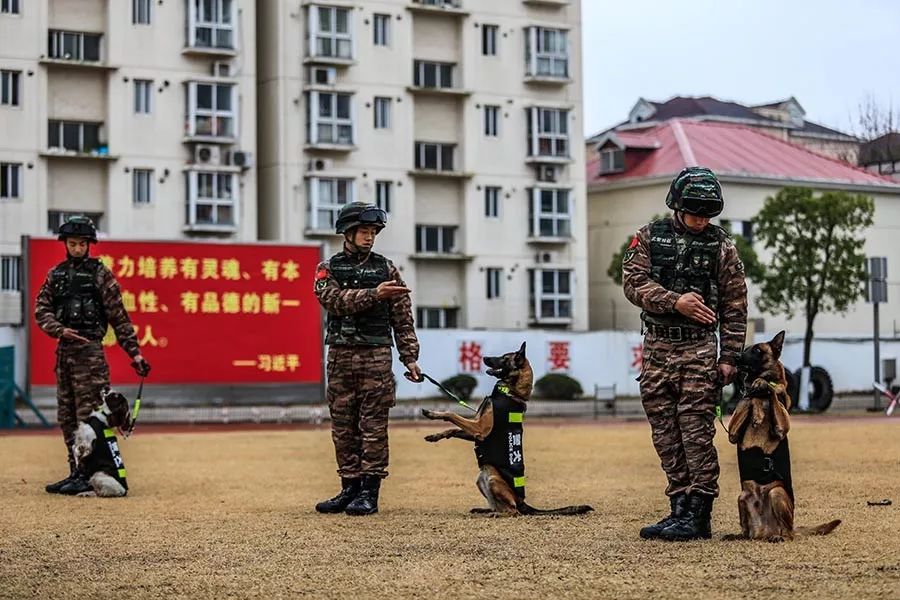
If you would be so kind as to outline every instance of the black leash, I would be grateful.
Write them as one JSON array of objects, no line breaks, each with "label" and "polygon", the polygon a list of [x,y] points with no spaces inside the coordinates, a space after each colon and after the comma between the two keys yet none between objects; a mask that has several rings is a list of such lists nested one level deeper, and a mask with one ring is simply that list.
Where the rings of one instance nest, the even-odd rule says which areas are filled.
[{"label": "black leash", "polygon": [[462,406],[474,412],[477,412],[477,410],[461,399],[455,394],[435,379],[423,372],[419,372],[423,379],[426,379],[434,385],[450,398],[452,399]]}]

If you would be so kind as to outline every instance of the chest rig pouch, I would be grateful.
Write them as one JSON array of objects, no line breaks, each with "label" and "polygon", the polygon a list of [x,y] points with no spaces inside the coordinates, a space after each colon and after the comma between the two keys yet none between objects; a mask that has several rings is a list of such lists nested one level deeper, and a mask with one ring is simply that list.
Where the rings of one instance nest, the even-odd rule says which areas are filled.
[{"label": "chest rig pouch", "polygon": [[97,285],[97,274],[101,264],[98,259],[88,258],[77,264],[67,261],[59,264],[52,272],[50,284],[55,316],[63,325],[81,332],[100,332],[101,337],[106,330],[107,321],[100,291]]},{"label": "chest rig pouch", "polygon": [[[326,344],[382,346],[392,346],[390,319],[391,303],[386,301],[380,301],[367,310],[347,315],[338,316],[329,314],[328,319]],[[372,252],[363,264],[358,264],[357,258],[340,252],[329,260],[329,270],[342,289],[371,289],[391,279],[389,264],[386,258]]]}]

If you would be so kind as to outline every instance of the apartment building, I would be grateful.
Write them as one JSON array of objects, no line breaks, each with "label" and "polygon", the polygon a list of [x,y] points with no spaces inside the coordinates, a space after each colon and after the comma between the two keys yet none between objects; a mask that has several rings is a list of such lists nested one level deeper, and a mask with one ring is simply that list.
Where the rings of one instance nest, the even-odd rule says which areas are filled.
[{"label": "apartment building", "polygon": [[102,235],[117,238],[202,239],[244,241],[257,239],[256,122],[256,7],[253,0],[0,0],[0,275],[0,324],[21,322],[20,236],[51,233],[71,214],[85,214],[93,218]]},{"label": "apartment building", "polygon": [[259,224],[260,239],[288,242],[320,241],[329,255],[341,249],[341,238],[333,234],[334,219],[343,204],[355,200],[373,201],[389,213],[389,224],[375,247],[395,261],[411,288],[418,327],[511,329],[530,327],[587,330],[586,204],[582,107],[580,6],[578,0],[416,0],[318,1],[270,0],[257,4]]}]

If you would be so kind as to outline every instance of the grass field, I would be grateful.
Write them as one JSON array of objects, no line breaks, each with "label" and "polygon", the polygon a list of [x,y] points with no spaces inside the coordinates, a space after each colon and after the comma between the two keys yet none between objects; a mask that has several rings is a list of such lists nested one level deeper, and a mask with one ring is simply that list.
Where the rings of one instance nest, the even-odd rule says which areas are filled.
[{"label": "grass field", "polygon": [[[321,516],[312,511],[315,502],[334,493],[338,484],[328,429],[168,433],[145,428],[122,444],[132,490],[126,499],[70,498],[45,494],[42,486],[62,473],[61,441],[57,435],[0,436],[0,597],[68,598],[271,597],[563,598],[586,597],[631,598],[900,598],[900,420],[796,418],[791,436],[798,525],[813,525],[838,517],[845,521],[832,535],[780,544],[712,541],[672,544],[639,540],[637,529],[662,515],[664,481],[644,423],[565,425],[532,422],[525,433],[529,502],[539,508],[589,502],[597,511],[585,517],[480,518],[467,515],[468,508],[481,505],[471,445],[454,439],[430,446],[420,438],[437,427],[395,427],[392,431],[392,476],[384,483],[381,513],[373,517]],[[722,495],[714,511],[714,537],[738,531],[736,501],[738,486],[735,451],[717,434],[722,468]],[[868,507],[866,501],[891,497],[893,506]]]}]

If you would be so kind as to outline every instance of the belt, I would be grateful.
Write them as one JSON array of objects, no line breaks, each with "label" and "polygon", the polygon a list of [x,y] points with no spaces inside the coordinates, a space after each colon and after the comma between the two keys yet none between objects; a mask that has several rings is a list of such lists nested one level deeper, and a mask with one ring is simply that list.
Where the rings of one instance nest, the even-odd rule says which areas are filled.
[{"label": "belt", "polygon": [[696,340],[703,340],[714,333],[710,330],[679,326],[669,326],[644,323],[645,331],[652,334],[657,337],[668,339],[671,341]]}]

